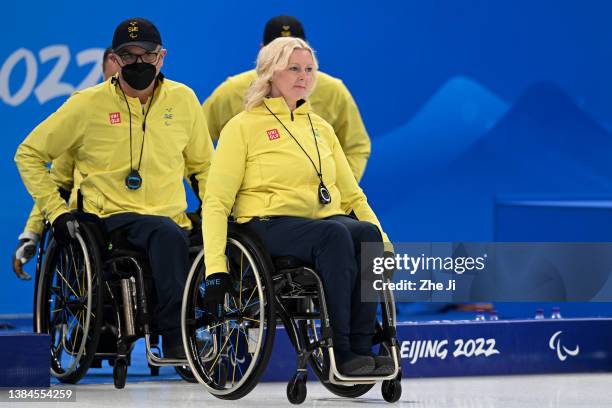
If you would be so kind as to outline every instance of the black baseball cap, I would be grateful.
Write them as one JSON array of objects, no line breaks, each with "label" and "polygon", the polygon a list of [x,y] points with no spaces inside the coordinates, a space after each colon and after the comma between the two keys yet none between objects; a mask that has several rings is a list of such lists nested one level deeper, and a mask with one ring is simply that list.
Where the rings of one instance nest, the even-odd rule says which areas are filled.
[{"label": "black baseball cap", "polygon": [[275,39],[281,37],[297,37],[306,40],[305,32],[300,21],[292,16],[282,15],[274,17],[268,21],[265,27],[263,37],[263,46],[267,45]]},{"label": "black baseball cap", "polygon": [[162,45],[161,35],[153,23],[146,19],[142,18],[132,18],[125,20],[118,25],[113,35],[112,48],[114,53],[127,46],[138,46],[148,51],[154,51],[158,46]]}]

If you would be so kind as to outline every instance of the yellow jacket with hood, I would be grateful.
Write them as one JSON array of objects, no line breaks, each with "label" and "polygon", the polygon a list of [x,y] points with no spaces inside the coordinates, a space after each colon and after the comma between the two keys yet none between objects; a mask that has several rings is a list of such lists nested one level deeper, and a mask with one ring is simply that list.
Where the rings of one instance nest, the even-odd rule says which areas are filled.
[{"label": "yellow jacket with hood", "polygon": [[[33,130],[18,148],[15,159],[25,185],[45,218],[52,222],[60,215],[68,211],[65,201],[61,198],[45,164],[68,152],[74,157],[76,168],[83,178],[80,188],[84,198],[84,210],[102,217],[127,212],[171,217],[180,227],[189,228],[191,224],[184,211],[187,206],[183,178],[185,174],[195,179],[202,188],[207,180],[213,149],[199,101],[193,91],[186,86],[160,76],[152,98],[143,107],[138,99],[124,96],[116,80],[112,78],[98,85],[75,93],[55,112]],[[129,191],[124,181],[130,170],[130,152],[132,157],[132,168],[138,168],[143,180],[141,188]],[[205,192],[201,187],[199,193],[202,198]],[[132,135],[130,139],[130,111]]]},{"label": "yellow jacket with hood", "polygon": [[[309,98],[313,111],[319,115],[332,126],[348,161],[350,167],[356,180],[359,181],[363,175],[371,150],[371,143],[355,101],[349,91],[341,80],[319,71],[317,75],[317,83]],[[244,109],[244,99],[246,91],[250,85],[257,77],[255,70],[251,70],[231,77],[216,88],[203,104],[203,108],[210,134],[214,140],[218,139],[223,128],[229,120]]]},{"label": "yellow jacket with hood", "polygon": [[[222,132],[213,161],[204,199],[203,214],[203,225],[205,241],[205,261],[207,274],[226,271],[225,252],[228,218],[231,212],[238,223],[245,223],[254,217],[291,216],[319,219],[353,212],[359,220],[373,223],[382,231],[380,224],[352,173],[347,160],[331,126],[319,116],[310,111],[310,105],[307,101],[292,112],[282,97],[265,99],[263,103],[249,111],[243,111],[227,123]],[[270,112],[268,108],[278,117],[304,149],[319,169],[317,146],[320,153],[323,181],[331,194],[332,202],[327,205],[320,204],[318,197],[319,178],[312,163],[285,129]],[[384,242],[390,241],[383,231]]]}]

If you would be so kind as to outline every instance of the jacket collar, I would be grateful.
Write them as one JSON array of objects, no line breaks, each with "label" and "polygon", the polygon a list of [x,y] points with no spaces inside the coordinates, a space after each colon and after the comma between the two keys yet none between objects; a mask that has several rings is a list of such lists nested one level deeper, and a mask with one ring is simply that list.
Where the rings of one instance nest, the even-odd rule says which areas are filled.
[{"label": "jacket collar", "polygon": [[[261,105],[257,106],[254,110],[263,113],[269,114],[268,109],[277,115],[290,115],[291,112],[284,98],[282,97],[277,97],[275,98],[265,98]],[[305,115],[311,112],[311,108],[310,103],[306,100],[300,100],[297,104],[298,106],[293,112],[294,115]]]}]

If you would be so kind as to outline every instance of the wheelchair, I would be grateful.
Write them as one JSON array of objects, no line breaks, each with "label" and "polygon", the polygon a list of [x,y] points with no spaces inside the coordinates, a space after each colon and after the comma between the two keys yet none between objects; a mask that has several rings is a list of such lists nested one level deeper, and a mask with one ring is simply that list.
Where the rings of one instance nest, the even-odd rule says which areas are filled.
[{"label": "wheelchair", "polygon": [[[98,217],[77,210],[74,214],[79,223],[79,231],[74,242],[66,246],[58,245],[47,225],[38,249],[34,301],[34,331],[51,335],[50,353],[51,374],[63,383],[77,383],[86,373],[90,367],[100,367],[105,359],[112,367],[115,388],[123,388],[126,382],[127,372],[135,342],[144,336],[148,363],[152,376],[159,375],[159,366],[174,366],[177,373],[186,381],[197,382],[193,376],[186,360],[162,358],[150,306],[155,303],[153,285],[147,258],[144,254],[132,248],[120,234],[107,234]],[[191,240],[190,257],[194,258],[202,248],[201,233],[195,232]]]},{"label": "wheelchair", "polygon": [[356,398],[366,393],[378,382],[382,382],[382,395],[387,402],[395,402],[401,397],[401,372],[396,333],[396,315],[392,292],[384,292],[382,303],[382,322],[377,323],[374,343],[379,345],[379,354],[393,357],[394,365],[393,373],[385,376],[345,376],[338,372],[333,353],[332,335],[322,282],[313,268],[292,257],[284,257],[272,260],[265,251],[257,236],[245,226],[229,221],[226,252],[227,264],[232,284],[225,300],[225,313],[223,318],[213,322],[202,307],[205,293],[205,275],[203,252],[199,253],[192,264],[183,297],[182,314],[182,330],[189,364],[196,379],[218,398],[232,400],[244,397],[256,386],[268,363],[273,347],[277,323],[283,324],[296,351],[297,370],[286,387],[287,399],[294,404],[301,404],[306,398],[307,365],[328,390],[341,397]]}]

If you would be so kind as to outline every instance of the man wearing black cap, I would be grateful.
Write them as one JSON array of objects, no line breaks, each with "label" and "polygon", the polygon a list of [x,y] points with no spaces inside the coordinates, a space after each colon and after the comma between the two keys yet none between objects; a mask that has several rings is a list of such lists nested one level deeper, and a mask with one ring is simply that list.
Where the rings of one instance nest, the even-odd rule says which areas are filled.
[{"label": "man wearing black cap", "polygon": [[[322,117],[332,125],[346,156],[354,176],[358,182],[364,173],[371,148],[370,140],[355,102],[350,93],[342,81],[318,70],[316,86],[309,98],[313,111]],[[208,125],[210,135],[217,141],[222,129],[229,120],[244,109],[244,100],[245,92],[256,77],[255,69],[230,77],[220,85],[216,89],[203,104],[203,109]],[[302,25],[294,16],[277,16],[268,21],[264,30],[262,47],[279,37],[289,36],[307,39]]]},{"label": "man wearing black cap", "polygon": [[52,224],[54,238],[62,245],[74,239],[78,224],[53,182],[45,165],[69,150],[73,156],[76,167],[83,177],[80,187],[85,211],[101,217],[108,231],[119,230],[132,245],[146,252],[149,258],[157,295],[157,327],[163,335],[163,348],[165,357],[184,357],[180,326],[180,311],[183,291],[188,271],[188,247],[187,230],[193,227],[185,213],[186,196],[182,179],[187,174],[195,191],[203,195],[213,149],[199,102],[193,91],[184,85],[164,78],[160,71],[166,54],[159,31],[150,21],[138,17],[122,21],[115,31],[112,44],[113,51],[111,57],[119,66],[119,73],[102,84],[76,92],[54,113],[33,130],[18,148],[15,159],[25,185],[43,214]]}]

